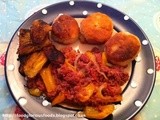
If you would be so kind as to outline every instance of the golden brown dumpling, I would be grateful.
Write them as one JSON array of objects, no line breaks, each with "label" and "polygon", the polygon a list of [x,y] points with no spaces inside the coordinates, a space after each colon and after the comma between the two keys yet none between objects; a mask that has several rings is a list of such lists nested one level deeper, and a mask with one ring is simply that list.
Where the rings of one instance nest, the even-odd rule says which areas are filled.
[{"label": "golden brown dumpling", "polygon": [[113,31],[113,24],[111,18],[105,14],[99,12],[95,12],[97,13],[90,14],[87,18],[83,19],[80,25],[81,33],[83,37],[81,38],[85,39],[81,41],[85,41],[84,40],[88,43],[93,44],[102,44],[106,42],[111,36]]},{"label": "golden brown dumpling", "polygon": [[68,15],[62,15],[58,17],[52,25],[52,38],[53,40],[62,44],[69,44],[74,43],[77,39],[78,41],[80,31],[79,28],[77,21],[72,17]]},{"label": "golden brown dumpling", "polygon": [[141,48],[141,44],[139,38],[136,36],[128,32],[121,32],[117,33],[107,41],[105,45],[106,53],[106,54],[108,61],[114,64],[120,65],[123,66],[127,65],[128,63],[135,59],[135,58],[139,52]]}]

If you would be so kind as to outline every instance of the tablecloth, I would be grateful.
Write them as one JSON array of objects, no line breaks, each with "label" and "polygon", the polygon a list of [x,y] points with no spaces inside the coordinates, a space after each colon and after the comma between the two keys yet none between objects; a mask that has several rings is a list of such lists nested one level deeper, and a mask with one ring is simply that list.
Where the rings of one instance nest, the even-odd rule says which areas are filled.
[{"label": "tablecloth", "polygon": [[[152,45],[155,54],[156,64],[156,75],[157,73],[155,85],[151,96],[147,103],[138,115],[137,115],[132,119],[139,120],[160,120],[160,92],[159,94],[160,88],[160,47],[159,49],[160,43],[160,1],[158,0],[92,0],[94,1],[111,6],[125,13],[129,16],[143,29],[150,41]],[[4,75],[4,63],[6,51],[6,49],[11,38],[15,31],[22,22],[35,12],[40,9],[51,4],[52,4],[63,1],[64,0],[0,0],[0,104],[1,102],[0,109],[0,120],[16,120],[21,118],[14,117],[8,118],[10,117],[4,117],[4,114],[22,113],[21,109],[17,106],[12,97],[8,89]]]}]

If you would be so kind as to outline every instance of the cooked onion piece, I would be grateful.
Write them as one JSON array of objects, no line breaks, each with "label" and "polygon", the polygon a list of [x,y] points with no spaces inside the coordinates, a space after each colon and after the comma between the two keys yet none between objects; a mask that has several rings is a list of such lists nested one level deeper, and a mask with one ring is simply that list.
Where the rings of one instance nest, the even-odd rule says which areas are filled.
[{"label": "cooked onion piece", "polygon": [[91,83],[86,86],[81,88],[77,95],[78,99],[82,102],[85,102],[90,99],[90,98],[94,92],[95,88],[95,85],[92,83]]},{"label": "cooked onion piece", "polygon": [[[106,83],[103,84],[99,87],[98,88],[95,96],[101,100],[101,101],[105,101],[106,104],[111,103],[119,102],[122,101],[122,95],[118,94],[113,96],[105,95],[103,94],[103,90],[106,90],[108,87]],[[121,93],[121,88],[119,87],[117,92],[120,93]]]}]

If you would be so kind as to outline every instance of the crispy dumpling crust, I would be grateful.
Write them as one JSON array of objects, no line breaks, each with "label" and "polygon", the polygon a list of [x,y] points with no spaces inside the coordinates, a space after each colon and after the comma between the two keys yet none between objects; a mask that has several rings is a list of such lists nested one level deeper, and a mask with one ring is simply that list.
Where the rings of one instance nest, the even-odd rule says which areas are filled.
[{"label": "crispy dumpling crust", "polygon": [[62,44],[69,44],[73,43],[78,40],[80,31],[77,21],[71,16],[67,15],[62,15],[60,16],[56,19],[52,25],[52,38],[53,40]]},{"label": "crispy dumpling crust", "polygon": [[[83,19],[80,25],[81,33],[87,43],[94,44],[102,44],[106,42],[111,36],[113,31],[113,24],[111,18],[105,14],[99,12],[95,12],[97,13],[90,14],[87,18]],[[84,41],[83,39],[82,41]]]},{"label": "crispy dumpling crust", "polygon": [[139,38],[136,36],[128,32],[120,32],[118,33],[117,33],[107,41],[105,46],[106,52],[106,54],[108,61],[114,64],[115,64],[119,65],[124,66],[131,62],[131,61],[135,59],[135,58],[139,52],[141,48],[141,44]]}]

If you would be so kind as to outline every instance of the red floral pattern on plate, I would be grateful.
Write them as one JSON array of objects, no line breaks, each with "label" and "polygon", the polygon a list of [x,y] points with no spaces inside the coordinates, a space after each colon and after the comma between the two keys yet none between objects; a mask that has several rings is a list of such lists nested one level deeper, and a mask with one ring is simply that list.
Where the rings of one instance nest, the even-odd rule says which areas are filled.
[{"label": "red floral pattern on plate", "polygon": [[160,71],[160,57],[158,56],[155,57],[156,65],[156,70],[157,72]]},{"label": "red floral pattern on plate", "polygon": [[6,52],[5,52],[1,54],[0,55],[0,65],[3,65],[4,67],[5,61],[5,56]]},{"label": "red floral pattern on plate", "polygon": [[20,118],[20,120],[25,120],[24,117],[21,117],[25,114],[19,106],[16,106],[15,111],[14,113],[18,116],[22,116],[18,118]]}]

